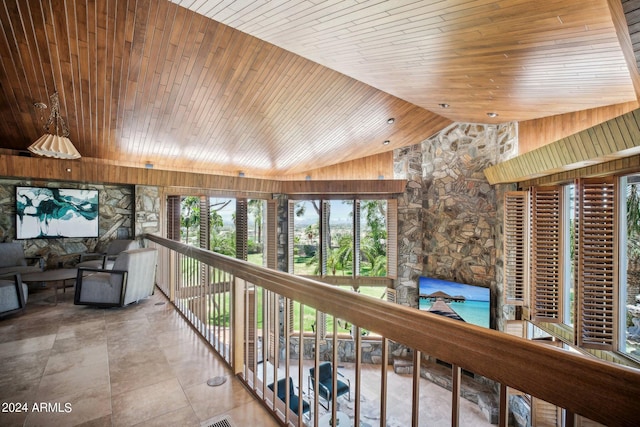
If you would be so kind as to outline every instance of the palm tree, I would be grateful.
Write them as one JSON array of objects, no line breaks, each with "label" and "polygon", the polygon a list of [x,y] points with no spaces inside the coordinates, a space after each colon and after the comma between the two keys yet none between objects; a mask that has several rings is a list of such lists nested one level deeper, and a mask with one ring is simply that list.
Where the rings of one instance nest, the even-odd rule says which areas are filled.
[{"label": "palm tree", "polygon": [[223,218],[219,212],[231,203],[234,199],[221,200],[215,199],[210,203],[209,222],[210,249],[215,252],[224,254],[226,255],[235,256],[235,233],[229,233],[234,242],[229,245],[229,235],[223,236],[221,231],[224,226]]},{"label": "palm tree", "polygon": [[181,226],[181,234],[184,234],[184,243],[189,244],[190,234],[191,229],[199,226],[200,220],[200,199],[196,196],[186,196],[181,203],[181,216],[180,220]]},{"label": "palm tree", "polygon": [[628,187],[626,204],[627,218],[627,251],[629,259],[637,259],[640,255],[640,193],[637,184],[630,184]]},{"label": "palm tree", "polygon": [[262,229],[263,217],[264,201],[257,199],[252,199],[248,201],[248,214],[253,215],[254,221],[254,240],[258,243],[262,243]]},{"label": "palm tree", "polygon": [[386,221],[386,202],[381,200],[361,201],[361,212],[364,213],[366,226],[365,225],[364,235],[361,239],[360,246],[360,251],[367,260],[371,267],[369,275],[374,276],[382,276],[386,275],[386,247],[385,243],[387,239]]}]

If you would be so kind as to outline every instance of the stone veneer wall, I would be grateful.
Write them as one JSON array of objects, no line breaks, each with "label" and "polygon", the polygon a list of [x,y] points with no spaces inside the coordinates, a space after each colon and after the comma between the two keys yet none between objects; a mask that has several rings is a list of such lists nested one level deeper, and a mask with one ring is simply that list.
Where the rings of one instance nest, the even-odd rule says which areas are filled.
[{"label": "stone veneer wall", "polygon": [[6,242],[15,240],[15,186],[19,185],[30,186],[45,186],[53,188],[70,188],[93,189],[99,190],[99,238],[24,239],[25,255],[30,256],[40,255],[45,259],[46,267],[51,268],[75,263],[78,258],[77,254],[84,252],[91,252],[104,249],[108,241],[118,238],[126,239],[133,238],[134,190],[132,186],[99,185],[61,182],[48,182],[24,180],[0,179],[0,235],[0,242]]},{"label": "stone veneer wall", "polygon": [[152,186],[141,186],[139,185],[135,187],[135,236],[139,236],[146,233],[160,234],[161,230],[161,211],[160,188]]},{"label": "stone veneer wall", "polygon": [[399,261],[398,269],[399,275],[395,285],[399,304],[417,307],[418,278],[422,275],[487,287],[492,291],[492,326],[501,328],[502,312],[497,305],[502,293],[502,198],[509,186],[490,186],[484,175],[484,169],[517,154],[517,124],[491,125],[455,123],[418,145],[395,150],[394,178],[408,179],[407,190],[398,203]]}]

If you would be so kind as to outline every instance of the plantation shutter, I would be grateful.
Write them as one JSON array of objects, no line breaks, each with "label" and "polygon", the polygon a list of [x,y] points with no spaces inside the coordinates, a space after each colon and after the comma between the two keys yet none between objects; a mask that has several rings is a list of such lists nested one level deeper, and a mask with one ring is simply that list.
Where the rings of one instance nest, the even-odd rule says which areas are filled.
[{"label": "plantation shutter", "polygon": [[321,250],[320,253],[320,275],[324,276],[327,275],[327,261],[331,251],[331,241],[329,221],[330,219],[330,201],[321,201],[320,240],[321,244],[320,245]]},{"label": "plantation shutter", "polygon": [[236,201],[236,253],[236,258],[247,261],[248,257],[248,206],[247,199],[238,198]]},{"label": "plantation shutter", "polygon": [[247,323],[245,330],[246,332],[245,343],[246,349],[246,364],[249,370],[256,372],[256,359],[255,355],[256,349],[256,297],[254,288],[248,288],[246,291],[246,299],[247,315],[246,319]]},{"label": "plantation shutter", "polygon": [[505,328],[504,332],[510,335],[515,336],[522,338],[526,338],[526,322],[522,320],[506,320],[505,324]]},{"label": "plantation shutter", "polygon": [[558,186],[552,187],[533,187],[532,192],[532,210],[531,307],[532,320],[557,323],[562,321],[562,196],[562,188]]},{"label": "plantation shutter", "polygon": [[562,427],[562,411],[559,407],[537,398],[533,397],[531,399],[531,425],[538,427]]},{"label": "plantation shutter", "polygon": [[355,199],[353,206],[353,225],[354,235],[353,246],[354,244],[352,255],[353,253],[353,264],[352,273],[353,277],[359,276],[361,272],[360,271],[360,262],[361,256],[360,245],[361,221],[360,214],[361,216],[360,201]]},{"label": "plantation shutter", "polygon": [[288,230],[287,236],[288,238],[288,272],[294,275],[295,247],[295,201],[289,201],[288,206],[288,216],[287,214]]},{"label": "plantation shutter", "polygon": [[526,305],[527,285],[529,261],[528,239],[529,221],[529,194],[525,191],[514,191],[505,193],[504,205],[504,304],[519,305]]},{"label": "plantation shutter", "polygon": [[267,201],[266,218],[266,263],[267,268],[276,269],[278,268],[278,217],[277,213],[278,207],[278,201],[273,199]]},{"label": "plantation shutter", "polygon": [[575,427],[607,427],[604,425],[599,423],[583,417],[579,415],[575,415]]},{"label": "plantation shutter", "polygon": [[199,244],[201,248],[209,250],[210,248],[209,220],[209,202],[208,197],[204,196],[200,196],[199,201],[200,208],[199,211],[200,218],[199,235]]},{"label": "plantation shutter", "polygon": [[326,313],[322,312],[320,314],[320,321],[319,325],[317,325],[315,333],[319,335],[320,339],[325,339],[327,335],[328,326],[327,328],[328,317]]},{"label": "plantation shutter", "polygon": [[278,336],[277,329],[280,322],[280,313],[278,309],[279,303],[279,296],[273,292],[264,290],[266,302],[265,313],[265,317],[264,317],[268,332],[267,341],[267,354],[268,360],[272,362],[277,367],[278,365],[276,355],[276,341]]},{"label": "plantation shutter", "polygon": [[[201,248],[209,250],[210,248],[210,240],[209,217],[210,210],[209,203],[209,198],[206,196],[200,196],[199,204],[200,206],[200,223],[199,232],[200,230],[199,243]],[[207,285],[210,281],[210,268],[206,263],[198,262],[201,271],[200,278],[200,285]],[[204,313],[206,310],[204,307],[204,303],[202,300],[200,308],[204,312],[199,314],[199,318],[206,323],[206,316]]]},{"label": "plantation shutter", "polygon": [[578,180],[576,201],[577,211],[576,244],[577,263],[576,274],[576,342],[580,347],[604,350],[614,350],[616,331],[615,315],[617,308],[617,274],[615,266],[617,259],[616,223],[617,217],[617,182],[614,176]]},{"label": "plantation shutter", "polygon": [[387,202],[387,213],[386,217],[387,229],[386,251],[387,255],[387,277],[394,279],[397,279],[398,253],[398,231],[397,233],[398,225],[398,218],[397,199],[389,199]]},{"label": "plantation shutter", "polygon": [[294,301],[288,298],[284,301],[286,301],[286,308],[285,308],[289,314],[288,315],[288,321],[287,330],[290,334],[294,332],[295,331],[295,327],[294,316],[295,315],[294,308]]},{"label": "plantation shutter", "polygon": [[385,290],[385,296],[387,301],[392,303],[396,303],[397,301],[397,296],[396,289],[387,287]]},{"label": "plantation shutter", "polygon": [[176,241],[180,241],[180,218],[181,196],[172,195],[167,197],[167,238]]}]

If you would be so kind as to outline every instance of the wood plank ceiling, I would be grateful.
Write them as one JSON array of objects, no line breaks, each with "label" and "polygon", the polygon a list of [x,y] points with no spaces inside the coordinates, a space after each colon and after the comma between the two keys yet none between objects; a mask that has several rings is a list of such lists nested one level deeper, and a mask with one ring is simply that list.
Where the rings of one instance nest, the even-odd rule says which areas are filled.
[{"label": "wood plank ceiling", "polygon": [[[59,91],[62,116],[70,127],[70,138],[84,157],[101,159],[114,164],[142,167],[148,162],[161,169],[266,177],[281,177],[380,153],[420,142],[453,121],[494,123],[527,120],[636,100],[633,85],[613,24],[606,0],[469,0],[427,1],[377,0],[363,1],[127,0],[4,0],[0,8],[0,115],[0,149],[24,151],[41,133],[50,111],[33,107],[36,102],[49,103],[48,96]],[[489,112],[499,113],[497,118],[486,117]]]}]

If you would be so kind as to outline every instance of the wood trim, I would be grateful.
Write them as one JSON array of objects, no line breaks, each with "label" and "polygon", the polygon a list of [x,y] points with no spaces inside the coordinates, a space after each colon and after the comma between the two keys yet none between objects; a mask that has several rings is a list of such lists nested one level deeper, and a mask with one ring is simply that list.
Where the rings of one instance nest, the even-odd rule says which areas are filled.
[{"label": "wood trim", "polygon": [[339,195],[347,196],[352,195],[366,196],[373,195],[395,195],[404,194],[407,182],[407,180],[399,179],[383,180],[333,180],[311,181],[281,181],[280,192],[290,195],[301,195],[305,198],[326,199],[335,198]]},{"label": "wood trim", "polygon": [[313,194],[316,199],[324,195],[346,194],[369,195],[396,195],[404,193],[407,180],[361,180],[283,181],[275,179],[266,179],[140,168],[121,166],[115,163],[87,158],[72,160],[37,158],[0,154],[0,176],[50,181],[54,180],[98,183],[107,184],[133,184],[175,188],[176,193],[192,192],[196,189],[207,192],[227,192],[234,195],[244,195],[248,198],[258,198],[269,199],[276,193],[295,194]]}]

